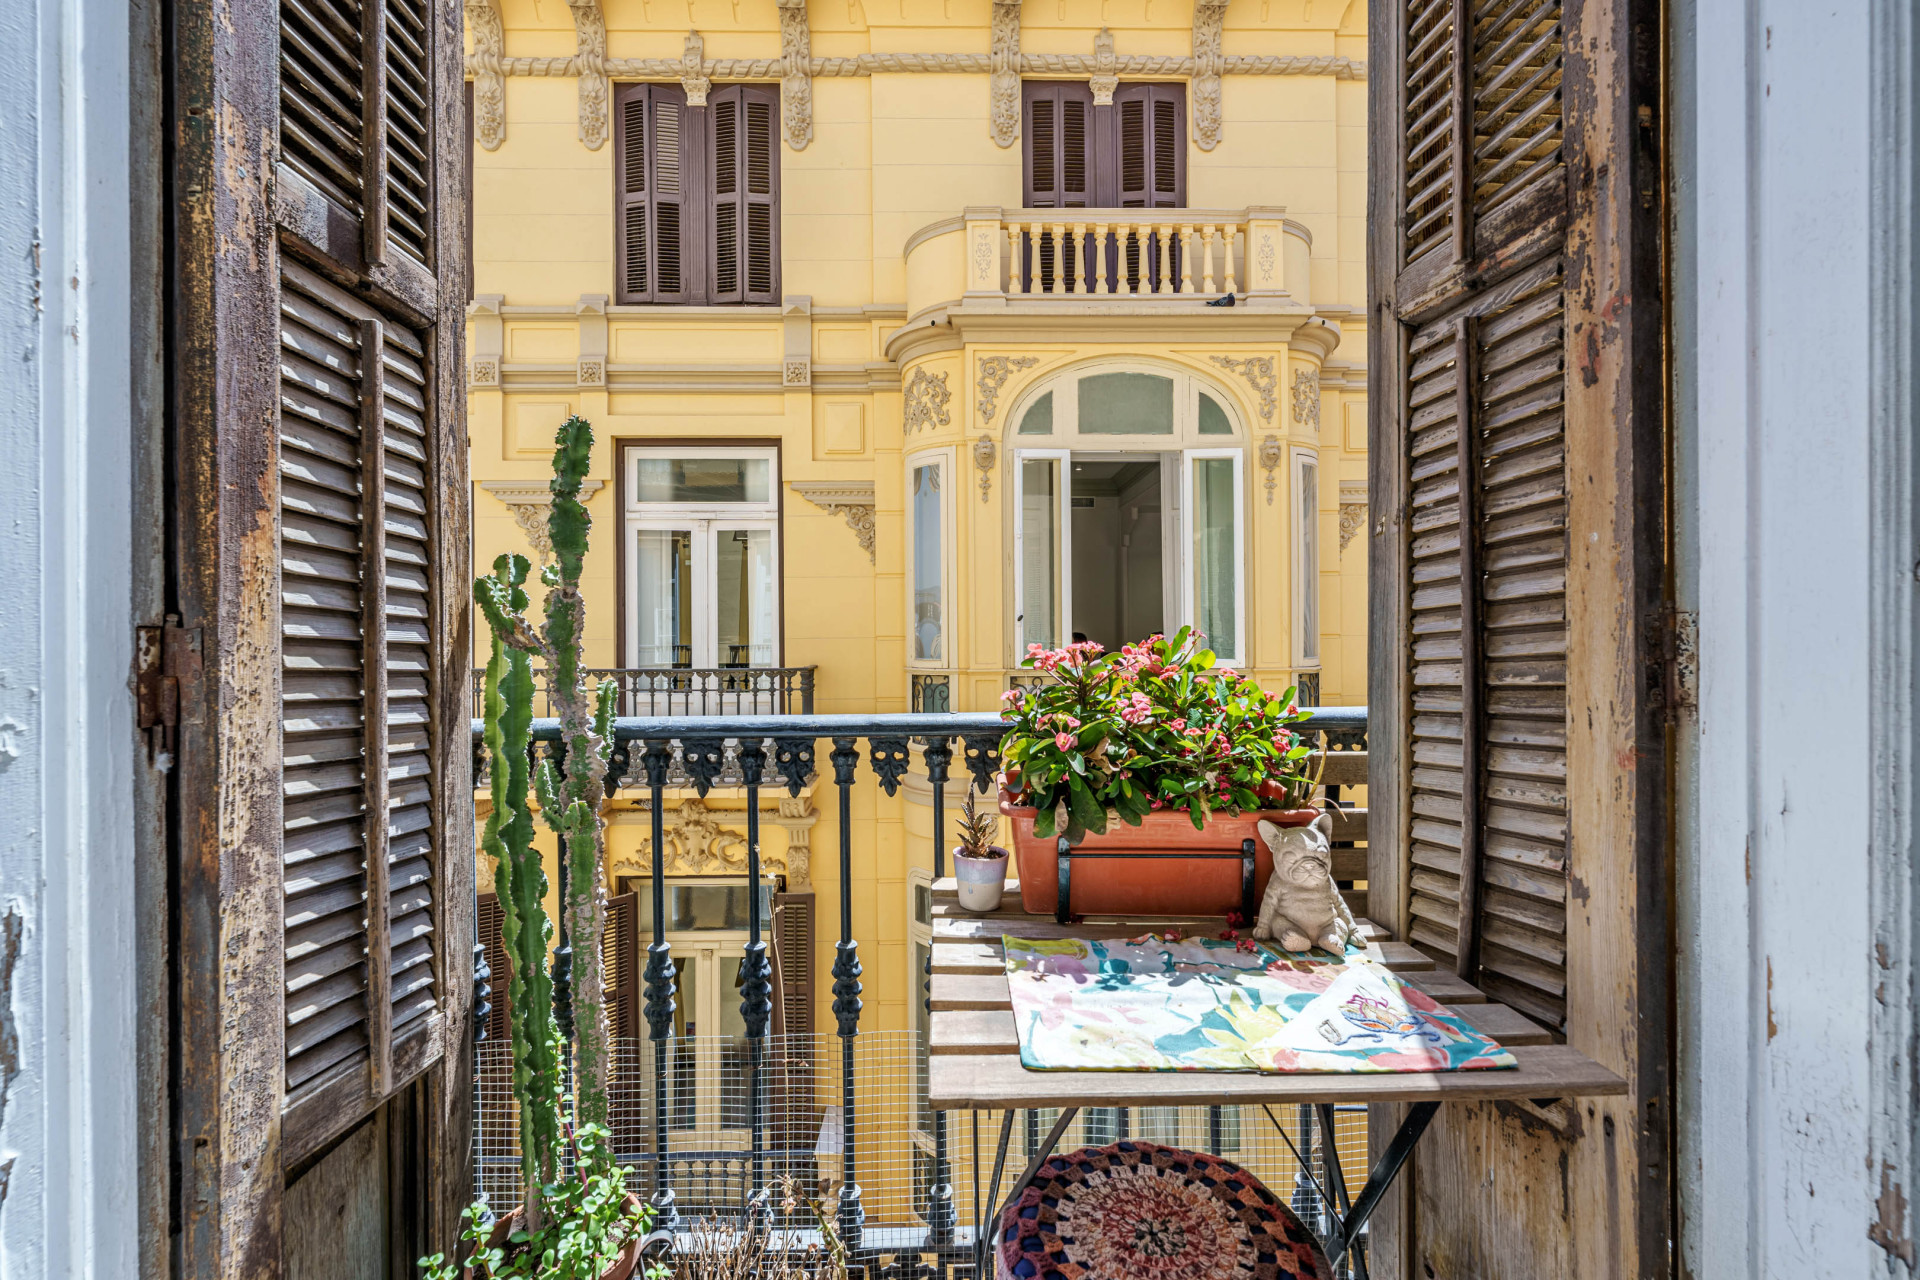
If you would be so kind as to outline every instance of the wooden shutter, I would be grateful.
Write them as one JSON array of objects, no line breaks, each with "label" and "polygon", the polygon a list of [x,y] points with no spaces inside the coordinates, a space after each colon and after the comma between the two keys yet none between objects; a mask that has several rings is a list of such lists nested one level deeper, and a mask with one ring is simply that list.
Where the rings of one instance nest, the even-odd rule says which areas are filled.
[{"label": "wooden shutter", "polygon": [[[1376,1274],[1419,1274],[1421,1262],[1476,1274],[1518,1239],[1540,1251],[1522,1270],[1556,1272],[1555,1257],[1605,1257],[1620,1275],[1664,1266],[1668,1129],[1664,821],[1666,756],[1655,680],[1664,583],[1662,375],[1658,180],[1658,12],[1644,0],[1396,0],[1373,9],[1371,228],[1371,432],[1370,913],[1445,965],[1627,1077],[1634,1097],[1566,1127],[1517,1125],[1483,1107],[1444,1116],[1420,1156],[1419,1213],[1376,1218]],[[1492,1227],[1485,1211],[1555,1177],[1571,1188],[1566,1207]]]},{"label": "wooden shutter", "polygon": [[639,995],[641,959],[637,894],[629,890],[609,898],[603,941],[603,976],[610,1037],[617,1043],[635,1040],[647,1034],[641,1019]]},{"label": "wooden shutter", "polygon": [[701,111],[687,108],[685,91],[677,85],[639,84],[622,86],[616,94],[615,131],[618,302],[627,303],[685,303],[698,300],[707,255],[700,250],[704,209],[695,118]]},{"label": "wooden shutter", "polygon": [[763,86],[732,86],[711,92],[705,118],[712,193],[706,224],[709,229],[709,302],[773,303],[778,301],[778,182],[777,91]]},{"label": "wooden shutter", "polygon": [[430,112],[431,48],[427,33],[428,0],[384,0],[386,65],[385,152],[386,227],[389,238],[421,263],[431,264],[432,116]]},{"label": "wooden shutter", "polygon": [[782,1036],[811,1036],[814,1031],[814,936],[815,894],[809,893],[775,893],[773,904],[772,948],[775,973],[774,1034]]},{"label": "wooden shutter", "polygon": [[484,948],[485,961],[491,974],[488,1001],[491,1006],[486,1016],[487,1041],[497,1046],[510,1043],[510,975],[502,931],[503,926],[502,911],[497,894],[483,893],[477,897],[476,941]]},{"label": "wooden shutter", "polygon": [[357,0],[286,0],[279,8],[281,83],[281,153],[284,161],[356,217],[361,213],[363,189],[365,68],[363,60],[365,14]]},{"label": "wooden shutter", "polygon": [[1119,86],[1114,95],[1114,148],[1102,167],[1113,194],[1106,202],[1122,208],[1180,208],[1186,205],[1185,178],[1186,149],[1184,87],[1178,84],[1144,83]]},{"label": "wooden shutter", "polygon": [[1095,140],[1093,96],[1087,83],[1027,81],[1023,83],[1024,123],[1022,138],[1025,172],[1024,201],[1027,208],[1088,208],[1094,203]]}]

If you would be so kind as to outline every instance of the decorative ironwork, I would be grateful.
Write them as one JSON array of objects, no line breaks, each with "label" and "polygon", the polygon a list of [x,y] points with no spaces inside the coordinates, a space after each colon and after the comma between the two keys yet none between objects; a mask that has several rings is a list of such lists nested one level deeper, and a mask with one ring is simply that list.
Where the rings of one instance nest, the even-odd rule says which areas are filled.
[{"label": "decorative ironwork", "polygon": [[944,674],[924,674],[916,673],[910,677],[911,709],[916,713],[938,713],[951,711],[951,678]]},{"label": "decorative ironwork", "polygon": [[[871,763],[883,788],[890,797],[897,794],[898,788],[906,773],[909,762],[908,745],[906,737],[873,737],[869,743]],[[836,766],[838,752],[836,748]]]},{"label": "decorative ironwork", "polygon": [[964,736],[964,761],[973,779],[974,788],[981,793],[990,793],[995,787],[995,775],[999,772],[1001,763],[999,745],[1003,734],[999,732],[971,733]]},{"label": "decorative ironwork", "polygon": [[682,739],[682,758],[683,766],[699,796],[705,797],[721,774],[727,762],[724,739],[702,737]]},{"label": "decorative ironwork", "polygon": [[815,775],[815,740],[811,738],[774,738],[773,743],[773,761],[790,794],[796,798]]}]

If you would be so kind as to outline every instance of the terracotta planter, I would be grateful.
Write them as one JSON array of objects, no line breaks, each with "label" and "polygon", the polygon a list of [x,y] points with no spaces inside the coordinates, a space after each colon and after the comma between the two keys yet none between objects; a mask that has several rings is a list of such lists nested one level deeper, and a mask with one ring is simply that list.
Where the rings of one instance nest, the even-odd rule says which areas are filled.
[{"label": "terracotta planter", "polygon": [[[1242,910],[1242,863],[1237,857],[1192,857],[1109,859],[1082,855],[1108,851],[1238,854],[1249,837],[1255,841],[1254,899],[1256,906],[1272,870],[1271,854],[1256,829],[1262,819],[1280,826],[1306,826],[1321,814],[1320,809],[1274,810],[1212,816],[1204,830],[1196,830],[1185,811],[1164,811],[1148,814],[1137,828],[1116,821],[1105,834],[1089,834],[1075,849],[1070,907],[1074,914],[1134,916],[1223,915]],[[1000,812],[1010,820],[1023,908],[1030,913],[1053,913],[1058,903],[1057,837],[1035,836],[1036,809],[1016,803],[1004,788],[1000,795]]]},{"label": "terracotta planter", "polygon": [[[612,1264],[602,1275],[602,1280],[630,1280],[637,1270],[645,1237],[636,1236],[628,1240]],[[490,1248],[503,1246],[513,1232],[520,1229],[524,1219],[524,1209],[516,1208],[510,1215],[497,1221],[488,1242]],[[627,1204],[630,1211],[637,1211],[641,1204],[636,1196],[628,1194]],[[470,1267],[462,1271],[463,1280],[475,1280],[474,1273]]]},{"label": "terracotta planter", "polygon": [[1009,865],[1009,852],[994,845],[995,858],[964,856],[957,847],[952,853],[959,905],[965,910],[980,913],[994,912],[1000,907]]}]

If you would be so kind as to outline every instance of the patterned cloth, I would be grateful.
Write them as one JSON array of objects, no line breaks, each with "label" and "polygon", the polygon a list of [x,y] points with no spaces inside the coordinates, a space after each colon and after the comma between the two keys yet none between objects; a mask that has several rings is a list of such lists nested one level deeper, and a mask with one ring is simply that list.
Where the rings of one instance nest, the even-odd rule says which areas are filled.
[{"label": "patterned cloth", "polygon": [[1331,1280],[1331,1271],[1317,1242],[1295,1215],[1256,1178],[1231,1162],[1209,1155],[1143,1142],[1123,1142],[1054,1155],[1000,1220],[1002,1273],[1023,1280]]},{"label": "patterned cloth", "polygon": [[1515,1057],[1426,995],[1358,952],[1339,960],[1287,953],[1259,944],[1205,938],[1178,940],[1150,934],[1127,941],[1002,939],[1023,1066],[1033,1070],[1252,1070],[1276,1072],[1414,1072],[1515,1067]]}]

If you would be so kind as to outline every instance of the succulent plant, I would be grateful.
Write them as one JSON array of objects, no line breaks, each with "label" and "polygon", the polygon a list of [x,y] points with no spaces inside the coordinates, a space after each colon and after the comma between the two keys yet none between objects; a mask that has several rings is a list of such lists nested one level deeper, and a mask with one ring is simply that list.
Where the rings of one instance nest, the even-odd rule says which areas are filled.
[{"label": "succulent plant", "polygon": [[994,842],[997,834],[998,816],[990,811],[983,813],[977,808],[975,792],[970,787],[956,824],[960,842],[956,851],[958,856],[985,859],[991,859],[1000,856]]}]

